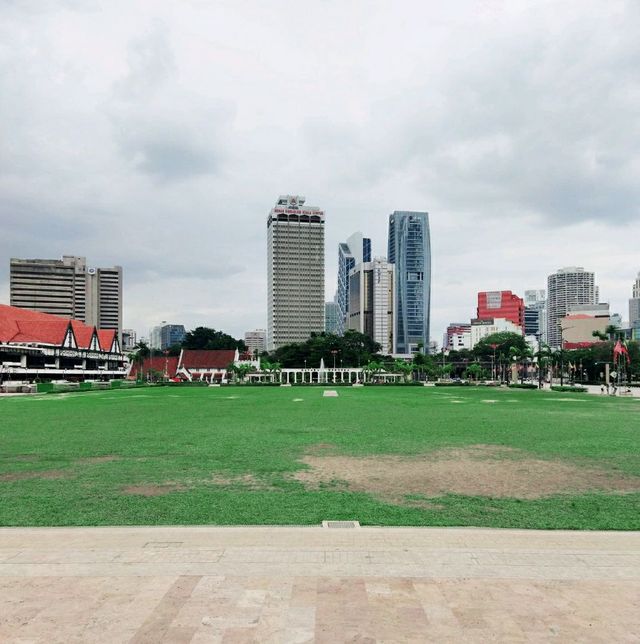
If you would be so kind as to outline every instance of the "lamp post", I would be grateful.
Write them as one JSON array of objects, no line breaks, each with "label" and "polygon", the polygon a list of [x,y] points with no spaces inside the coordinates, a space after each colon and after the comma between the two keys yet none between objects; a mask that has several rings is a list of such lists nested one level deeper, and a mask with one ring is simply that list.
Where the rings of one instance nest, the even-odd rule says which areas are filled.
[{"label": "lamp post", "polygon": [[495,361],[496,349],[501,345],[497,344],[490,344],[489,346],[493,349],[492,366],[492,378],[494,381],[497,379],[497,375],[495,369]]}]

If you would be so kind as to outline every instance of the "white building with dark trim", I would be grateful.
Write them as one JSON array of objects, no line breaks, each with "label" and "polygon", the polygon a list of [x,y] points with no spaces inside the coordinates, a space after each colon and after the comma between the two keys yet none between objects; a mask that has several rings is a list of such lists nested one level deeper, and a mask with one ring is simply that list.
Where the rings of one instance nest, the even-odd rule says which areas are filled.
[{"label": "white building with dark trim", "polygon": [[59,379],[75,381],[124,378],[126,371],[125,359],[120,347],[117,329],[99,329],[77,320],[0,304],[0,381],[46,381]]}]

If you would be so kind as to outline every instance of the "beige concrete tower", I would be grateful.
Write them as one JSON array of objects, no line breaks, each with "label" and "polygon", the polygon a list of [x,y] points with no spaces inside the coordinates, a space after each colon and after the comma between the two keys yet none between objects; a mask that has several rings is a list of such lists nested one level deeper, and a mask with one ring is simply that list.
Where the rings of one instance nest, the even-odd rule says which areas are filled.
[{"label": "beige concrete tower", "polygon": [[324,235],[325,216],[323,211],[316,207],[305,206],[305,198],[301,196],[286,195],[280,196],[274,208],[270,211],[267,222],[268,240],[268,314],[267,349],[272,350],[289,343],[305,341],[313,331],[319,333],[324,330],[325,278]]}]

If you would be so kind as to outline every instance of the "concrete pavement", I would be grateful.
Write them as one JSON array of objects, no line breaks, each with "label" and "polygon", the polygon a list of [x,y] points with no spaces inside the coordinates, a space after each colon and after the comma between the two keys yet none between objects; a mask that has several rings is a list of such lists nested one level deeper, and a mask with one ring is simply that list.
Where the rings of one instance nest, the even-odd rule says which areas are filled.
[{"label": "concrete pavement", "polygon": [[452,528],[182,527],[113,527],[105,528],[0,528],[0,642],[335,642],[572,641],[640,642],[640,533],[501,530]]}]

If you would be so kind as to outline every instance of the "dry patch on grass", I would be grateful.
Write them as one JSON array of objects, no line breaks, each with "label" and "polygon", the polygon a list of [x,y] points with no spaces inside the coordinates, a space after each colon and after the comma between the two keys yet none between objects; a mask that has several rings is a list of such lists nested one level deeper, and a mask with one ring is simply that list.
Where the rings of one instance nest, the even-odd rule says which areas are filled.
[{"label": "dry patch on grass", "polygon": [[176,483],[168,483],[164,484],[133,485],[122,488],[123,493],[131,495],[138,495],[147,497],[160,496],[168,494],[172,492],[185,490],[186,486]]},{"label": "dry patch on grass", "polygon": [[97,456],[81,458],[76,460],[74,464],[96,464],[121,460],[121,456],[111,455],[104,455],[102,456]]},{"label": "dry patch on grass", "polygon": [[276,488],[265,481],[258,478],[252,474],[248,474],[233,476],[225,476],[218,474],[213,474],[208,482],[218,486],[238,486],[248,490],[262,491],[269,490],[276,490]]},{"label": "dry patch on grass", "polygon": [[0,475],[0,482],[10,482],[33,479],[54,480],[66,478],[69,476],[69,471],[58,469],[53,469],[51,470],[29,471],[1,474]]},{"label": "dry patch on grass", "polygon": [[361,457],[309,454],[301,460],[311,468],[295,473],[294,478],[312,488],[337,480],[344,482],[351,491],[366,492],[385,501],[407,505],[420,505],[406,496],[430,498],[451,494],[492,497],[532,499],[561,494],[573,494],[594,491],[625,493],[640,491],[640,477],[620,475],[595,467],[585,467],[557,460],[544,460],[531,457],[526,451],[486,445],[477,445],[462,449],[443,449],[415,457],[395,456],[377,456]]}]

